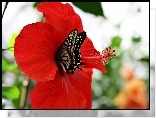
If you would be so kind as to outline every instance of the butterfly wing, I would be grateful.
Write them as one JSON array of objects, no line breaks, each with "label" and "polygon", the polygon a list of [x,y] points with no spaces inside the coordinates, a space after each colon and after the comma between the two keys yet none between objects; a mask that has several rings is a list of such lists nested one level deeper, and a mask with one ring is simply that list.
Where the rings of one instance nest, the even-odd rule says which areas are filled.
[{"label": "butterfly wing", "polygon": [[62,68],[65,72],[70,72],[75,73],[73,72],[77,69],[81,69],[79,67],[79,65],[83,65],[83,62],[82,64],[81,59],[80,48],[84,41],[86,37],[86,32],[82,32],[78,34],[78,30],[74,29],[76,30],[71,31],[68,36],[59,50],[56,55],[56,61],[58,66]]},{"label": "butterfly wing", "polygon": [[80,33],[76,36],[76,37],[74,46],[73,51],[74,52],[72,56],[73,60],[72,64],[70,65],[69,70],[70,72],[75,73],[73,72],[77,69],[81,69],[79,67],[80,65],[84,65],[81,61],[81,57],[80,48],[84,41],[86,37],[86,32],[82,32]]}]

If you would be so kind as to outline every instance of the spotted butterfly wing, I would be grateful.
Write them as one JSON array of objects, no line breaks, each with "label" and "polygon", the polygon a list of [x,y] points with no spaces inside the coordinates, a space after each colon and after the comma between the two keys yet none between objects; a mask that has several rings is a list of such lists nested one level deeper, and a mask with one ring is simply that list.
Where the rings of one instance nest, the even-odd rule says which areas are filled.
[{"label": "spotted butterfly wing", "polygon": [[80,33],[76,36],[74,48],[73,47],[74,57],[73,55],[74,60],[72,64],[70,65],[69,69],[70,73],[71,71],[73,74],[76,69],[80,69],[80,70],[82,69],[78,67],[81,65],[83,65],[85,64],[81,62],[81,57],[80,48],[84,41],[86,37],[86,32],[82,32]]},{"label": "spotted butterfly wing", "polygon": [[82,69],[78,67],[81,65],[85,65],[81,62],[81,57],[80,48],[84,41],[86,37],[86,32],[82,32],[78,34],[78,30],[74,29],[76,30],[71,31],[67,38],[66,39],[63,44],[58,51],[56,55],[56,61],[58,66],[66,72],[70,72],[74,73],[76,69]]}]

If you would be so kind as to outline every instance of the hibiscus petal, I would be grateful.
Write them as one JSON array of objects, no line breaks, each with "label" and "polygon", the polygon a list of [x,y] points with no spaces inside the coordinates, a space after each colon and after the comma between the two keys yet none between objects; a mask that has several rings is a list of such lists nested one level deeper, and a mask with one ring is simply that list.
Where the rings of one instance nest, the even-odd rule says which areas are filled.
[{"label": "hibiscus petal", "polygon": [[14,54],[16,62],[19,67],[22,71],[24,73],[30,78],[39,81],[45,81],[54,79],[57,69],[57,67],[55,63],[55,54],[58,48],[57,42],[56,41],[61,39],[55,29],[48,24],[46,23],[32,23],[34,24],[30,24],[24,27],[20,33],[16,38],[14,46]]},{"label": "hibiscus petal", "polygon": [[68,74],[68,77],[66,75],[66,78],[69,78],[69,79],[74,87],[76,87],[78,91],[79,91],[84,95],[86,100],[87,100],[86,105],[86,107],[84,108],[91,109],[92,105],[92,92],[91,88],[92,76],[92,69],[90,68],[83,68],[82,66],[82,71],[78,70],[76,70],[74,74]]},{"label": "hibiscus petal", "polygon": [[60,32],[60,34],[62,37],[62,41],[60,43],[62,44],[65,39],[72,30],[76,29],[79,31],[77,32],[82,32],[83,30],[82,22],[81,19],[78,14],[76,14],[72,7],[72,6],[67,3],[65,4],[60,3],[62,2],[41,2],[38,6],[38,8],[37,6],[38,11],[42,12],[45,18],[45,22],[46,22],[52,25],[56,30]]},{"label": "hibiscus petal", "polygon": [[[107,72],[105,67],[101,62],[101,60],[94,61],[92,57],[92,55],[94,55],[97,51],[94,47],[92,41],[87,37],[84,42],[80,49],[81,55],[81,61],[86,64],[85,67],[88,68],[88,67],[91,68],[95,68],[100,70],[105,73]],[[98,63],[96,62],[99,61]]]},{"label": "hibiscus petal", "polygon": [[92,102],[91,95],[91,69],[86,69],[86,72],[85,72],[78,70],[77,71],[75,74],[71,74],[63,73],[61,76],[59,72],[57,72],[57,73],[54,80],[51,80],[47,82],[38,82],[35,88],[35,89],[30,92],[30,97],[32,108],[43,109],[78,109],[91,108],[91,100]]}]

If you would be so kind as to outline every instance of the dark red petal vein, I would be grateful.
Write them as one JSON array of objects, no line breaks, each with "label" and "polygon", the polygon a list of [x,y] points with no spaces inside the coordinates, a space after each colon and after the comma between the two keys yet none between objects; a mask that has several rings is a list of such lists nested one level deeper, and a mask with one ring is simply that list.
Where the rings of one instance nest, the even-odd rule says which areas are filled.
[{"label": "dark red petal vein", "polygon": [[[87,100],[85,98],[86,96],[82,94],[84,93],[75,87],[78,87],[74,85],[72,81],[71,83],[71,78],[69,79],[68,77],[60,76],[60,74],[58,71],[57,73],[54,80],[52,80],[45,82],[38,82],[35,88],[35,89],[30,92],[30,97],[32,108],[39,109],[75,109],[81,109],[86,108],[86,104]],[[81,78],[77,78],[75,79],[79,79]],[[82,78],[85,79],[87,78]],[[87,82],[86,84],[88,85]]]},{"label": "dark red petal vein", "polygon": [[29,78],[39,81],[45,81],[54,79],[57,69],[54,58],[56,52],[59,46],[58,47],[59,44],[55,41],[60,40],[60,38],[58,34],[54,28],[48,24],[44,23],[32,23],[34,24],[30,24],[24,27],[20,33],[16,38],[14,46],[14,54],[16,62],[19,67]]},{"label": "dark red petal vein", "polygon": [[86,68],[88,69],[81,67],[83,71],[77,70],[76,70],[74,74],[69,74],[65,76],[65,78],[69,78],[69,79],[73,85],[75,87],[76,87],[79,92],[80,92],[84,95],[86,100],[87,100],[86,105],[85,109],[86,108],[87,109],[91,109],[92,105],[92,92],[91,88],[92,76],[92,69],[90,68]]}]

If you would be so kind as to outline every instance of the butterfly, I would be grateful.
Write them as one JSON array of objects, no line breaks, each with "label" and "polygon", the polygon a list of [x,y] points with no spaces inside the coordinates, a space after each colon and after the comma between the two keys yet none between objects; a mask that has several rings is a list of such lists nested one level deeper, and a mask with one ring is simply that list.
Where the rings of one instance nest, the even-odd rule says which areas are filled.
[{"label": "butterfly", "polygon": [[86,32],[84,32],[84,31],[80,33],[79,34],[77,29],[75,29],[71,31],[68,36],[65,40],[64,42],[59,49],[56,54],[56,64],[65,72],[69,72],[73,73],[78,69],[83,70],[78,66],[82,65],[86,65],[85,64],[81,62],[81,56],[80,49],[86,37]]}]

